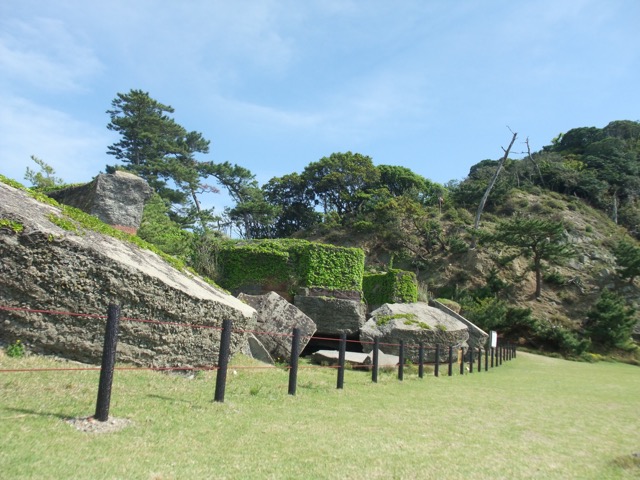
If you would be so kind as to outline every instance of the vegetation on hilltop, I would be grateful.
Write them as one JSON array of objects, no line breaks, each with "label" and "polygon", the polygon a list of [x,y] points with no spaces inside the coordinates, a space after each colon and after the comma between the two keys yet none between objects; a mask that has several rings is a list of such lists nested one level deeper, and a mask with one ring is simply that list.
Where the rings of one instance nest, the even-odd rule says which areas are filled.
[{"label": "vegetation on hilltop", "polygon": [[[423,290],[427,287],[431,295],[459,303],[462,313],[485,329],[497,329],[510,340],[534,347],[578,356],[586,351],[634,351],[631,333],[640,292],[635,279],[640,275],[640,122],[614,121],[603,128],[579,127],[560,135],[538,152],[528,150],[521,160],[508,158],[509,148],[500,160],[484,160],[472,166],[466,179],[441,186],[402,166],[374,165],[372,157],[352,152],[333,153],[307,165],[302,171],[273,178],[260,188],[251,172],[234,164],[196,160],[196,154],[208,153],[209,142],[199,132],[189,132],[167,115],[174,109],[152,99],[147,93],[135,89],[113,100],[109,128],[123,135],[121,141],[109,146],[108,152],[124,163],[116,167],[142,175],[155,189],[158,195],[147,205],[139,235],[165,252],[178,256],[197,270],[216,276],[210,253],[226,237],[222,232],[232,226],[242,239],[304,238],[344,246],[363,247],[369,272],[383,271],[398,267],[415,272]],[[216,188],[205,183],[209,177],[228,190],[235,204],[221,213],[202,208],[198,195]],[[483,214],[479,230],[475,231],[474,218],[481,201]],[[601,327],[608,326],[616,333],[603,336]]]}]

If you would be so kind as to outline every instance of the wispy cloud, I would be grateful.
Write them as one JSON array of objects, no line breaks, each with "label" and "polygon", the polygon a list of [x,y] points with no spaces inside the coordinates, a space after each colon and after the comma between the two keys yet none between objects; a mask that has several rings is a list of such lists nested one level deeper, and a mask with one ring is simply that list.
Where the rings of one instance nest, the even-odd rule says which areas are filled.
[{"label": "wispy cloud", "polygon": [[63,112],[40,106],[24,99],[0,97],[0,171],[4,176],[22,180],[27,166],[34,168],[35,164],[30,161],[30,156],[35,155],[54,167],[58,176],[68,182],[80,182],[89,180],[110,160],[105,153],[107,145],[112,142],[107,129],[98,129],[93,126],[80,121]]},{"label": "wispy cloud", "polygon": [[101,71],[102,64],[90,49],[83,45],[83,40],[69,32],[62,21],[46,18],[38,18],[29,23],[16,20],[5,21],[2,25],[2,33],[0,33],[0,67],[6,80],[12,80],[15,84],[23,82],[46,91],[66,91],[83,89],[83,81]]}]

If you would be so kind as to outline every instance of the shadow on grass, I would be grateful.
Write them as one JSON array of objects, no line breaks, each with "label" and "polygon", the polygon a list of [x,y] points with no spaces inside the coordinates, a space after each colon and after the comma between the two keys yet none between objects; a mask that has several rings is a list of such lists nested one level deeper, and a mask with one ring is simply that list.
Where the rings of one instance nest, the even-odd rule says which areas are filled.
[{"label": "shadow on grass", "polygon": [[[182,403],[190,405],[194,402],[192,400],[188,400],[172,397],[165,396],[154,394],[148,394],[147,397],[150,398],[161,400],[166,402],[177,403]],[[212,397],[213,399],[213,394]]]},{"label": "shadow on grass", "polygon": [[628,455],[625,455],[618,457],[612,461],[613,465],[626,470],[631,470],[640,472],[640,452],[639,452]]},{"label": "shadow on grass", "polygon": [[[21,415],[16,415],[14,418],[31,415],[35,416],[48,417],[52,417],[57,418],[62,420],[66,420],[74,417],[74,415],[69,415],[60,413],[46,412],[39,411],[27,409],[17,408],[13,408],[9,407],[4,409],[7,410],[5,411],[18,413]],[[12,417],[4,417],[3,420],[9,419]]]}]

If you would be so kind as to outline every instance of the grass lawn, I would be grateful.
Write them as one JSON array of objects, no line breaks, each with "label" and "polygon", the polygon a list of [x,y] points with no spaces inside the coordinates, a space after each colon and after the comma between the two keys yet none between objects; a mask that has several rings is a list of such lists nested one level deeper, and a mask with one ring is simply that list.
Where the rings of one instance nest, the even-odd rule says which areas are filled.
[{"label": "grass lawn", "polygon": [[[411,372],[399,383],[394,373],[381,373],[378,384],[372,384],[368,372],[346,371],[344,390],[336,390],[336,371],[300,367],[297,396],[287,396],[288,372],[278,369],[245,369],[257,363],[243,357],[236,360],[230,370],[225,403],[214,403],[215,372],[205,372],[192,379],[148,371],[116,371],[110,415],[131,420],[131,424],[120,431],[99,434],[78,431],[65,420],[94,414],[99,371],[0,373],[0,479],[77,479],[290,479],[430,479],[459,478],[490,479],[595,479],[640,478],[640,368],[614,363],[585,364],[521,353],[518,358],[488,372],[420,379]],[[56,360],[36,357],[10,358],[0,352],[0,369],[69,366]]]}]

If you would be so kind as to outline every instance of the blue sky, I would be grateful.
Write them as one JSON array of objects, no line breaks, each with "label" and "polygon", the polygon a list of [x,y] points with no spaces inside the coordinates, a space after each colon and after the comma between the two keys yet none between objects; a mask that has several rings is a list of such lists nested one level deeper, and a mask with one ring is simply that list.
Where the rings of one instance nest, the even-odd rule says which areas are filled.
[{"label": "blue sky", "polygon": [[[486,158],[500,158],[511,137],[508,127],[520,134],[514,151],[526,149],[522,142],[528,137],[533,151],[539,149],[559,133],[580,126],[602,127],[612,120],[640,120],[640,0],[421,0],[411,1],[265,0],[245,1],[189,0],[114,0],[95,2],[83,0],[3,0],[0,4],[0,174],[22,181],[32,154],[46,160],[66,182],[86,182],[115,160],[105,150],[119,138],[107,129],[107,110],[117,93],[141,88],[157,100],[175,108],[174,119],[187,129],[201,132],[211,143],[211,153],[200,160],[231,161],[251,170],[261,184],[273,177],[302,171],[306,165],[334,152],[352,151],[371,156],[375,164],[402,165],[436,182],[464,179],[472,165]],[[209,200],[210,204],[224,203],[223,197]]]}]

